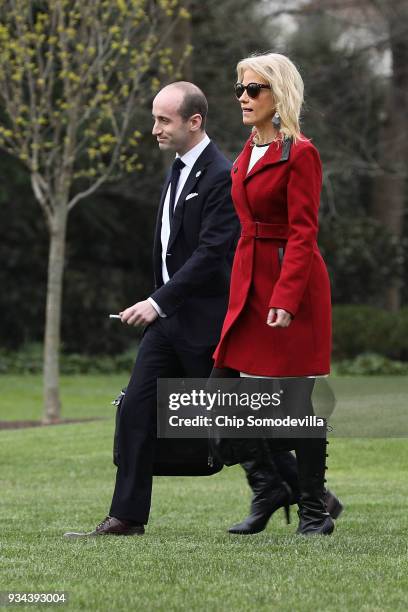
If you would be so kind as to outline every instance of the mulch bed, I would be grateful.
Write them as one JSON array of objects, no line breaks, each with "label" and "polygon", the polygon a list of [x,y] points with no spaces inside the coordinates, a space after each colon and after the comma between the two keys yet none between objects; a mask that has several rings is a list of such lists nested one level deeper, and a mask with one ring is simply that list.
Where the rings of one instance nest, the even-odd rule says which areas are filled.
[{"label": "mulch bed", "polygon": [[44,423],[40,421],[28,420],[2,421],[0,421],[0,430],[11,429],[18,429],[36,427],[45,427],[53,425],[62,425],[76,423],[92,422],[94,421],[105,420],[104,417],[94,417],[90,418],[70,419],[61,419],[55,422],[49,423]]}]

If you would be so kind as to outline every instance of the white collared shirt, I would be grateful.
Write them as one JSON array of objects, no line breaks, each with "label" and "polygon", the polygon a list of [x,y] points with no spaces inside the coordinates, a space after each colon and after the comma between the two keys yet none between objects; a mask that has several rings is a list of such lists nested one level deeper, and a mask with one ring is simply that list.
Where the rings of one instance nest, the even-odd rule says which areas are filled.
[{"label": "white collared shirt", "polygon": [[[180,195],[194,165],[199,157],[210,142],[210,139],[206,133],[200,142],[182,156],[177,155],[185,165],[181,170],[177,186],[174,209],[175,210]],[[169,210],[170,194],[170,183],[164,201],[161,225],[161,238],[162,260],[162,274],[163,284],[167,283],[170,278],[168,272],[166,262],[167,250],[170,234]],[[160,316],[166,316],[160,308],[152,298],[148,299]]]}]

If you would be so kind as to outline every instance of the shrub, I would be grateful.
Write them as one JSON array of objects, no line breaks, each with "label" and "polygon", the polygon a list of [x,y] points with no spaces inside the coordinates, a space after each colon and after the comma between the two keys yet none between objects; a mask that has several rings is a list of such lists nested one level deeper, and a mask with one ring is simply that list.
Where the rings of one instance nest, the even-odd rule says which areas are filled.
[{"label": "shrub", "polygon": [[398,312],[397,321],[397,326],[394,333],[395,341],[396,345],[398,345],[400,359],[408,362],[408,307],[404,307]]},{"label": "shrub", "polygon": [[405,325],[408,333],[408,311],[402,316],[403,322],[400,318],[400,313],[392,313],[379,308],[365,305],[338,305],[333,308],[333,359],[352,358],[362,353],[375,353],[391,358],[400,358],[404,345],[408,348],[408,334],[405,332],[405,337],[401,337],[401,329]]},{"label": "shrub", "polygon": [[[66,375],[81,374],[96,374],[101,373],[108,374],[120,372],[131,372],[135,358],[136,352],[134,349],[118,355],[102,355],[93,356],[74,353],[61,355],[61,373]],[[0,351],[0,374],[37,374],[42,372],[43,362],[42,346],[39,344],[31,344],[26,346],[21,350],[17,352],[5,351]]]},{"label": "shrub", "polygon": [[333,373],[337,375],[353,375],[357,376],[370,375],[408,375],[408,363],[392,360],[384,356],[373,353],[365,353],[358,356],[354,359],[341,361],[334,365],[333,369]]},{"label": "shrub", "polygon": [[[408,362],[408,306],[397,313],[392,313],[372,306],[350,304],[352,305],[336,305],[333,309],[333,361],[338,362],[335,370],[339,373],[373,373],[394,374],[403,373],[404,363],[390,361],[396,359]],[[61,353],[61,374],[73,374],[131,372],[136,354],[135,347],[124,352],[112,355],[94,355],[74,353]],[[42,372],[42,344],[29,344],[17,352],[0,350],[0,373],[13,373],[18,374]]]},{"label": "shrub", "polygon": [[390,284],[390,279],[403,280],[404,249],[381,222],[366,216],[350,215],[349,216],[327,217],[321,219],[319,237],[319,245],[329,269],[332,286],[333,300],[338,303],[370,304],[374,305],[380,302]]}]

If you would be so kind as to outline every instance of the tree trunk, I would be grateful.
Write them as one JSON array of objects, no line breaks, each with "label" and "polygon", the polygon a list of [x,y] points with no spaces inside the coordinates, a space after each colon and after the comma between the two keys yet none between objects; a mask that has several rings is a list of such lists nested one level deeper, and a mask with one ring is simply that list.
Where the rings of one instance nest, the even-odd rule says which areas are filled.
[{"label": "tree trunk", "polygon": [[[391,90],[387,106],[386,117],[380,129],[380,137],[378,161],[383,173],[377,177],[374,184],[373,205],[373,216],[381,222],[392,234],[399,244],[401,240],[404,218],[405,196],[405,171],[401,163],[406,163],[404,152],[404,146],[401,141],[406,133],[406,119],[394,103],[395,96]],[[388,310],[394,312],[399,311],[401,287],[400,282],[394,278],[390,278],[389,286],[384,295],[383,306]]]},{"label": "tree trunk", "polygon": [[[182,57],[187,46],[192,44],[192,37],[191,16],[188,18],[184,18],[180,20],[172,34],[169,44],[171,50],[171,59],[174,65],[176,66]],[[193,71],[192,67],[191,54],[184,60],[181,70],[181,73],[170,81],[179,80],[193,81]],[[165,173],[174,160],[174,151],[167,151],[162,155],[163,165],[163,172]],[[190,0],[183,0],[182,6],[189,11],[191,10],[190,4],[191,4]]]},{"label": "tree trunk", "polygon": [[[192,36],[191,15],[189,18],[185,18],[180,21],[176,29],[174,30],[171,42],[172,54],[173,62],[177,64],[177,63],[182,56],[187,46],[192,45]],[[191,81],[193,80],[193,71],[191,53],[184,61],[180,77],[184,80]],[[191,4],[190,0],[184,0],[181,5],[189,11],[191,11]]]},{"label": "tree trunk", "polygon": [[64,271],[66,230],[68,213],[66,201],[61,201],[56,204],[52,228],[50,234],[47,289],[44,346],[44,363],[43,367],[44,381],[44,410],[43,423],[57,422],[61,415],[61,407],[59,387],[59,379],[60,367],[59,360],[63,275]]},{"label": "tree trunk", "polygon": [[[390,46],[392,57],[392,71],[389,81],[389,87],[384,120],[381,124],[378,161],[383,173],[375,182],[375,191],[373,201],[373,215],[378,219],[388,228],[399,243],[402,239],[406,197],[406,187],[408,156],[408,121],[407,117],[408,91],[408,42],[402,25],[408,18],[408,8],[405,2],[399,0],[390,5],[384,4],[384,14],[389,28]],[[396,311],[400,308],[401,296],[401,283],[395,279],[391,279],[389,288],[384,298],[384,306],[391,311]]]}]

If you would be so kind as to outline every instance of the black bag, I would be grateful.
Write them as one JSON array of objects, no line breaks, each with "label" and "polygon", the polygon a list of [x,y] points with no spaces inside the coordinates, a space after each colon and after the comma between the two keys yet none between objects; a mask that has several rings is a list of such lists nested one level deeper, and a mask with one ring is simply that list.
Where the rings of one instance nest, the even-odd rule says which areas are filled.
[{"label": "black bag", "polygon": [[227,466],[231,466],[249,461],[252,461],[263,457],[265,452],[279,453],[291,451],[295,449],[294,443],[293,439],[253,438],[226,438],[218,437],[217,434],[212,433],[210,440],[210,447],[213,458]]},{"label": "black bag", "polygon": [[[223,468],[223,463],[214,457],[209,439],[189,439],[179,438],[175,439],[165,438],[157,438],[155,457],[153,468],[153,475],[160,476],[199,476],[212,475],[219,472]],[[116,411],[113,453],[113,463],[118,467],[120,460],[118,439],[119,435],[119,425],[121,408],[126,389],[123,389],[118,396],[112,403],[116,406]]]},{"label": "black bag", "polygon": [[[212,454],[216,460],[227,466],[231,466],[251,460],[254,460],[263,450],[264,443],[262,439],[252,438],[225,438],[220,435],[220,430],[213,426],[210,432],[210,446]],[[210,389],[215,385],[220,378],[226,379],[230,379],[233,386],[235,380],[239,383],[240,377],[239,372],[230,368],[214,368],[211,375],[208,380],[206,388]]]},{"label": "black bag", "polygon": [[263,452],[266,441],[262,438],[226,438],[218,437],[217,434],[212,433],[210,440],[210,446],[213,457],[218,461],[227,466],[231,466],[255,459]]}]

